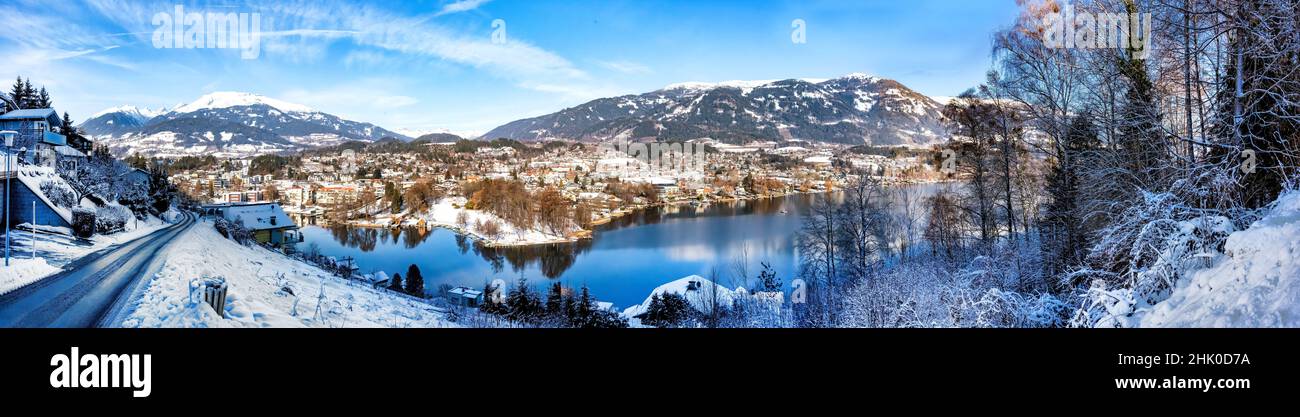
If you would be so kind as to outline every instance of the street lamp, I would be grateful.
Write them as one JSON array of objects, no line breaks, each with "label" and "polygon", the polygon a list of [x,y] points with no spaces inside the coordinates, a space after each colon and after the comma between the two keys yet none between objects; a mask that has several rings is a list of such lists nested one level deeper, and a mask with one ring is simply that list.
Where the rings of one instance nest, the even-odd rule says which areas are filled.
[{"label": "street lamp", "polygon": [[15,131],[7,130],[5,131],[0,131],[0,136],[4,136],[5,154],[5,170],[6,178],[4,202],[5,214],[4,213],[5,233],[5,267],[9,266],[10,238],[10,227],[9,214],[10,208],[11,180],[12,173],[10,165],[12,157],[12,149],[14,137],[19,133]]}]

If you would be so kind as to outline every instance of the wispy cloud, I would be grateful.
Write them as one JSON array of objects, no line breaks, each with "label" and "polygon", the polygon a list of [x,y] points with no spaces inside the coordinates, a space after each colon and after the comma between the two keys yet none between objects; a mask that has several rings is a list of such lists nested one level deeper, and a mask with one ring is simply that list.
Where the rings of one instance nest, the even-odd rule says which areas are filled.
[{"label": "wispy cloud", "polygon": [[434,16],[440,16],[444,15],[464,12],[476,9],[491,0],[457,0],[445,5],[440,11],[438,11]]},{"label": "wispy cloud", "polygon": [[635,62],[627,61],[601,61],[597,60],[596,64],[604,68],[614,71],[626,74],[639,75],[653,73],[653,70],[647,66]]},{"label": "wispy cloud", "polygon": [[286,101],[302,104],[344,117],[356,118],[355,110],[376,109],[390,110],[410,107],[418,104],[420,100],[400,92],[408,89],[404,82],[392,79],[368,78],[351,83],[330,88],[303,89],[295,88],[279,93],[278,97]]}]

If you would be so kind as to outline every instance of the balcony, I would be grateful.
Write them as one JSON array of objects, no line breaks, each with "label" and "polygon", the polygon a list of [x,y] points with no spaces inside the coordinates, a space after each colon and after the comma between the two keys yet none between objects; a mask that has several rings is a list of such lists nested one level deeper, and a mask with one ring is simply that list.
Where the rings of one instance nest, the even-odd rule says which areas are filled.
[{"label": "balcony", "polygon": [[61,134],[47,131],[43,132],[42,142],[48,144],[55,146],[63,146],[67,145],[67,140],[65,136]]}]

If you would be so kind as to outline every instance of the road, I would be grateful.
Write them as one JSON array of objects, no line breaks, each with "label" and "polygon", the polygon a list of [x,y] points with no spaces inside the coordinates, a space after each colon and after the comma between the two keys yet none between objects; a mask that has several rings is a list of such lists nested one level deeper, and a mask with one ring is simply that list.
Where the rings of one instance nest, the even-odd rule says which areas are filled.
[{"label": "road", "polygon": [[4,295],[0,297],[0,327],[97,327],[127,300],[142,277],[157,270],[163,259],[159,255],[170,242],[195,224],[193,216],[185,213],[183,220],[178,223],[118,246],[88,255],[71,263],[61,272]]}]

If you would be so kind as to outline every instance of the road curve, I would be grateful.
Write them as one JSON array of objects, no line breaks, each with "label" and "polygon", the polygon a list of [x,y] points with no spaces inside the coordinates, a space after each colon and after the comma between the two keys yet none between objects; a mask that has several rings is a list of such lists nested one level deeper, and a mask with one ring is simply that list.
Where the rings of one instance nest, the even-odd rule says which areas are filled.
[{"label": "road curve", "polygon": [[180,222],[110,249],[88,255],[68,265],[64,271],[0,296],[0,327],[96,327],[115,305],[120,305],[122,299],[129,297],[139,279],[158,266],[159,255],[170,242],[195,224],[193,216],[187,213]]}]

